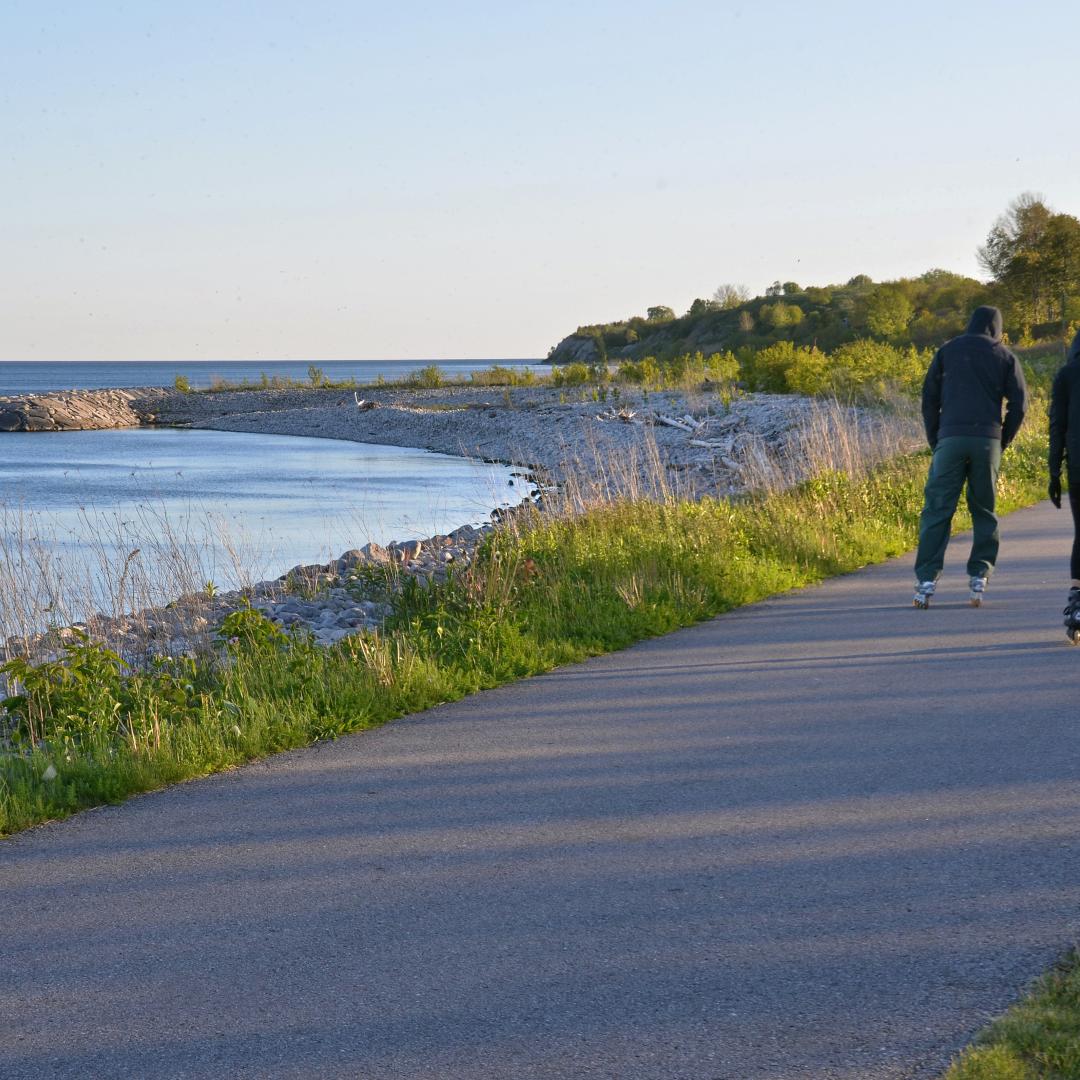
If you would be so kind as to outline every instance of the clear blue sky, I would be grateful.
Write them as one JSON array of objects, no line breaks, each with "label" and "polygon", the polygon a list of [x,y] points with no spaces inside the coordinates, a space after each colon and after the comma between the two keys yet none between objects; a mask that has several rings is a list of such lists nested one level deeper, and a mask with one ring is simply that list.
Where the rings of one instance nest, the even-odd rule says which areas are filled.
[{"label": "clear blue sky", "polygon": [[975,249],[1012,197],[1033,189],[1057,209],[1080,214],[1080,137],[1072,123],[1078,94],[1075,61],[1080,5],[1069,3],[748,3],[696,2],[403,3],[0,0],[0,214],[0,359],[419,358],[539,356],[579,323],[618,318],[663,302],[680,311],[724,282],[744,283],[757,293],[775,278],[821,285],[865,272],[880,281],[939,267],[976,274]]}]

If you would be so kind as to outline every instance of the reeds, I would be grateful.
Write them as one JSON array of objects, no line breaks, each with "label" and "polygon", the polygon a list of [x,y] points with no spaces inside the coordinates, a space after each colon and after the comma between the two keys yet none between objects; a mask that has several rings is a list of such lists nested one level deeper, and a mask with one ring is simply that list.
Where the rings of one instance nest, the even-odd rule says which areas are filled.
[{"label": "reeds", "polygon": [[145,647],[164,621],[183,624],[196,640],[206,624],[205,616],[220,587],[246,588],[253,584],[258,567],[253,548],[239,528],[217,515],[196,512],[177,514],[148,500],[120,510],[80,508],[75,525],[64,531],[46,514],[22,507],[0,504],[0,643],[7,658],[52,653],[70,637],[71,628],[81,629],[131,660],[133,648]]}]

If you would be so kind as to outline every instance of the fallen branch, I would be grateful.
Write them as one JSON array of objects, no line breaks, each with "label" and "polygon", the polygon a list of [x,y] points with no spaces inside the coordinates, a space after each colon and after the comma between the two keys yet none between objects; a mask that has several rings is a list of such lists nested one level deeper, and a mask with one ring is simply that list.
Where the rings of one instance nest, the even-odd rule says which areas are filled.
[{"label": "fallen branch", "polygon": [[689,425],[683,421],[659,414],[655,416],[655,422],[662,425],[674,427],[689,433],[695,433],[697,429]]}]

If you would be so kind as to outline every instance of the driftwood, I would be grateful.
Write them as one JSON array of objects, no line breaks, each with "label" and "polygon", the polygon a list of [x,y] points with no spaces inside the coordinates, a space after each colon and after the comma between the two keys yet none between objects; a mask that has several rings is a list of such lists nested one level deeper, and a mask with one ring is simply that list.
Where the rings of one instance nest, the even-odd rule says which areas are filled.
[{"label": "driftwood", "polygon": [[661,425],[673,427],[689,433],[693,433],[697,431],[697,426],[693,426],[682,419],[677,419],[660,414],[657,414],[654,422]]},{"label": "driftwood", "polygon": [[636,415],[636,411],[625,407],[617,410],[610,406],[607,411],[596,415],[596,419],[601,422],[605,421],[614,420],[620,421],[624,423],[641,423],[635,419]]}]

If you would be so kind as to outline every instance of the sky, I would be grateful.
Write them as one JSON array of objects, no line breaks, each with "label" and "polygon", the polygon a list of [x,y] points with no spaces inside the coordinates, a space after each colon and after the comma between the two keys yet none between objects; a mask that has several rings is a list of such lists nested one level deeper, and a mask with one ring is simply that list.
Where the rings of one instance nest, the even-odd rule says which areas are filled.
[{"label": "sky", "polygon": [[1069,2],[727,3],[722,0],[408,3],[0,0],[0,360],[421,359],[539,357],[578,325],[632,316],[661,303],[680,311],[726,282],[760,293],[774,280],[826,285],[864,273],[882,281],[939,267],[980,277],[975,253],[997,216],[1023,191],[1037,191],[1055,209],[1080,215],[1080,148],[1071,121],[1078,93],[1073,64],[1080,6]]}]

